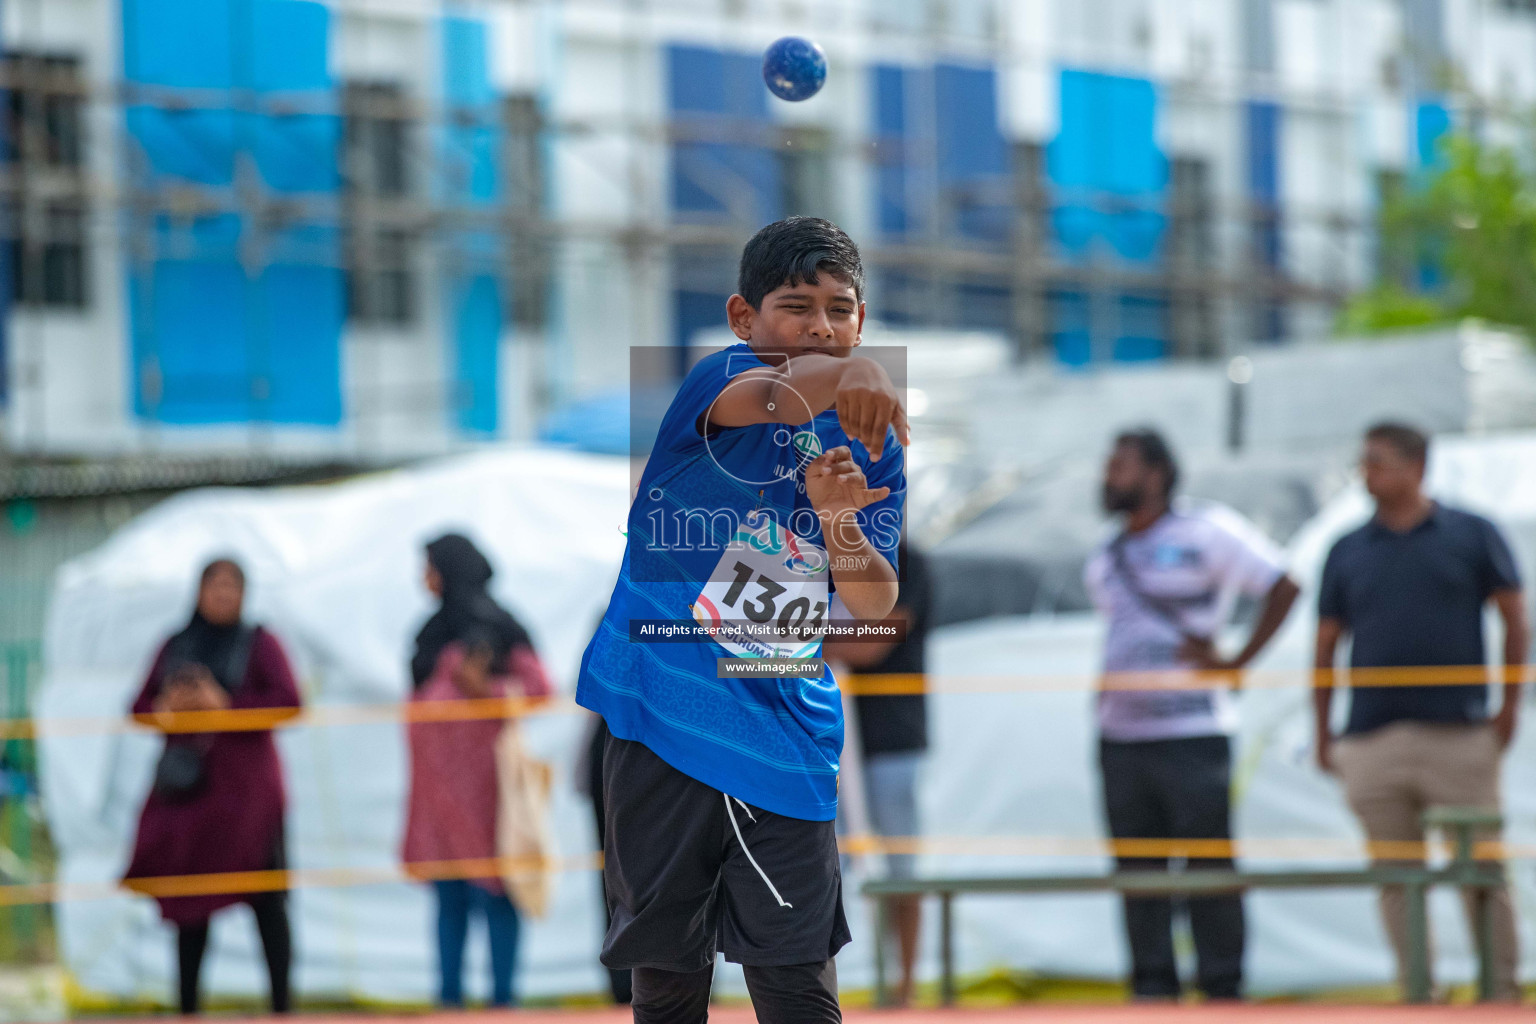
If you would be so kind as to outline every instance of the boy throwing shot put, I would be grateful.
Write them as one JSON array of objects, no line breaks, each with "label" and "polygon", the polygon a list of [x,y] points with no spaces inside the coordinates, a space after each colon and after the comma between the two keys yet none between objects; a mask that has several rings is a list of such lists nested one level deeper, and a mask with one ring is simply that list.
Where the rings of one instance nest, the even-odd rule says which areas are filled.
[{"label": "boy throwing shot put", "polygon": [[[746,676],[740,668],[766,669],[771,659],[818,657],[818,627],[830,621],[834,602],[855,620],[881,620],[895,604],[907,421],[896,387],[878,362],[855,355],[865,314],[861,257],[847,234],[823,219],[796,217],[765,226],[742,251],[738,290],[725,309],[739,344],[700,360],[683,382],[664,419],[629,515],[627,550],[608,610],[583,659],[576,701],[603,716],[613,734],[604,748],[605,888],[613,919],[601,952],[604,965],[632,969],[635,1021],[680,1024],[706,1021],[716,951],[741,964],[760,1023],[799,1024],[840,1021],[833,956],[848,940],[834,827],[843,725],[840,696],[830,672],[815,661],[778,676]],[[647,642],[666,623],[701,627],[683,642]]]}]

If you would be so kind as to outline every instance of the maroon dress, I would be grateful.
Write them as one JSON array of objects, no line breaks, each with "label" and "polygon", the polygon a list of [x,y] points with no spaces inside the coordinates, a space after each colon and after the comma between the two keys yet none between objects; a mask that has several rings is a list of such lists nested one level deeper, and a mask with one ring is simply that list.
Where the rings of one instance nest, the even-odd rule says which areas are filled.
[{"label": "maroon dress", "polygon": [[[175,736],[167,741],[207,743],[203,759],[203,784],[195,797],[172,802],[152,790],[141,813],[132,860],[125,874],[125,885],[131,889],[136,879],[211,873],[262,871],[284,866],[282,843],[285,795],[279,756],[270,730]],[[275,636],[258,626],[251,641],[249,660],[243,680],[230,694],[231,708],[296,708],[302,703],[288,660]],[[158,898],[163,918],[179,926],[200,923],[224,907],[248,900],[249,892]],[[162,647],[132,710],[135,715],[151,714],[165,675],[168,644]]]},{"label": "maroon dress", "polygon": [[[402,858],[407,873],[428,882],[446,867],[454,878],[461,870],[441,862],[490,860],[497,856],[496,829],[498,799],[497,740],[507,723],[503,718],[474,718],[440,721],[412,720],[407,728],[411,770]],[[491,680],[492,697],[518,693],[531,697],[548,697],[553,690],[542,664],[530,646],[522,645],[510,651],[508,674]],[[463,658],[462,646],[453,642],[442,651],[435,671],[414,694],[413,703],[465,700],[452,677]],[[493,875],[467,878],[471,882],[497,895],[506,893],[501,879]]]}]

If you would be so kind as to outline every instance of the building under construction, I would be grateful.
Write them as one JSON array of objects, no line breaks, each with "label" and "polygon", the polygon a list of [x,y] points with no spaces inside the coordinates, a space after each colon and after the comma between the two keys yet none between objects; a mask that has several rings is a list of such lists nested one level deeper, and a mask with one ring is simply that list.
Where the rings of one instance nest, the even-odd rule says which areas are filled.
[{"label": "building under construction", "polygon": [[[869,270],[869,315],[887,328],[986,330],[1007,339],[1018,360],[1082,368],[1122,361],[1213,358],[1327,331],[1342,296],[1372,278],[1374,210],[1383,191],[1435,158],[1437,139],[1460,123],[1507,139],[1536,90],[1536,13],[1521,0],[334,0],[6,0],[0,7],[5,106],[6,288],[0,296],[0,496],[35,501],[77,494],[157,493],[198,482],[247,482],[384,464],[498,440],[532,438],[571,403],[624,392],[631,346],[686,345],[702,329],[719,327],[740,244],[761,224],[791,212],[832,216],[862,244]],[[764,45],[789,32],[816,38],[831,62],[825,90],[799,105],[772,99],[759,75]],[[34,528],[36,506],[12,502],[12,533]]]}]

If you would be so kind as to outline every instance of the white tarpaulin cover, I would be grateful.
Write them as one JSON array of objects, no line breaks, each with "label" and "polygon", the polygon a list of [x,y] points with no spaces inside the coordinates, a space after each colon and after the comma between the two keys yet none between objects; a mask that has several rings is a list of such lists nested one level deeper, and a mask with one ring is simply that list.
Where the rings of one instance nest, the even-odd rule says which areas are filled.
[{"label": "white tarpaulin cover", "polygon": [[[38,714],[44,720],[117,714],[128,706],[158,641],[185,620],[198,568],[212,555],[233,553],[249,570],[248,615],[271,628],[288,647],[310,706],[371,705],[405,697],[408,644],[431,606],[421,583],[421,543],[442,530],[462,529],[482,544],[499,570],[492,589],[529,627],[559,686],[569,692],[582,647],[607,596],[622,548],[630,470],[624,459],[513,449],[331,485],[260,491],[207,489],[166,501],[60,572],[50,613]],[[968,854],[926,855],[920,869],[933,874],[1073,872],[1104,869],[1089,692],[1081,685],[1024,692],[941,695],[932,701],[933,746],[920,794],[927,832],[938,837],[988,837]],[[290,792],[288,843],[294,868],[388,867],[398,854],[406,781],[402,728],[388,724],[288,728],[278,736]],[[425,1002],[435,987],[431,901],[423,886],[403,882],[295,891],[296,983],[300,995]],[[45,735],[41,747],[44,797],[65,883],[110,881],[122,871],[159,742],[150,734]],[[1296,687],[1247,691],[1236,783],[1238,835],[1255,840],[1316,839],[1357,863],[1359,834],[1335,785],[1311,767],[1308,695]],[[1288,892],[1251,895],[1249,970],[1254,992],[1294,991],[1387,981],[1391,966],[1369,892]],[[1116,903],[1107,896],[969,898],[958,903],[958,961],[965,972],[1003,966],[1051,974],[1114,979],[1126,969]],[[148,899],[123,896],[62,904],[58,921],[65,963],[85,989],[112,995],[170,998],[173,943]],[[1100,626],[1088,616],[995,620],[943,629],[933,639],[930,668],[940,676],[1079,675],[1086,683],[1097,664]],[[1536,531],[1536,435],[1444,441],[1433,456],[1432,491],[1449,501],[1488,512],[1509,528],[1527,568]],[[528,997],[600,990],[598,882],[586,872],[561,875],[549,918],[524,926],[520,986]],[[1259,668],[1301,668],[1309,661],[1311,590],[1328,543],[1368,514],[1366,496],[1353,486],[1328,505],[1292,545],[1293,570],[1309,593]],[[528,737],[537,754],[557,761],[556,830],[562,855],[593,847],[589,807],[572,787],[583,716],[551,713],[530,720]],[[258,993],[264,989],[254,928],[244,907],[218,916],[204,985],[209,992]],[[1536,745],[1528,726],[1506,764],[1511,841],[1536,842]],[[1447,893],[1434,907],[1443,977],[1470,977],[1468,946],[1455,901]],[[870,983],[869,917],[850,880],[850,916],[857,938],[838,963],[845,987]],[[1529,864],[1514,867],[1528,965],[1536,959],[1536,898]],[[470,992],[485,991],[483,937],[472,932]]]}]

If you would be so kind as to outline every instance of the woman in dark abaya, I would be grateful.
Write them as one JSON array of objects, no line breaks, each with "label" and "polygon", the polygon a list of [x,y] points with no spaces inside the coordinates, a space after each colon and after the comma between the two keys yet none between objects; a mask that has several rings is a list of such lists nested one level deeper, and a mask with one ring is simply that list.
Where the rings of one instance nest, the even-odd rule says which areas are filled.
[{"label": "woman in dark abaya", "polygon": [[[490,942],[493,1006],[511,1006],[516,1000],[514,974],[521,919],[500,876],[443,878],[430,867],[435,863],[486,860],[496,856],[497,769],[495,747],[505,723],[500,719],[475,718],[467,720],[412,723],[409,729],[412,771],[403,854],[407,871],[433,884],[438,903],[437,930],[440,976],[439,1001],[446,1006],[463,1006],[463,953],[470,915],[484,915]],[[469,538],[449,533],[427,544],[426,586],[442,603],[418,633],[411,668],[416,702],[496,698],[512,693],[541,698],[550,692],[549,682],[522,626],[488,594],[487,587],[494,570]]]},{"label": "woman in dark abaya", "polygon": [[[261,891],[165,897],[150,880],[167,876],[282,870],[284,866],[283,830],[285,797],[280,760],[270,730],[224,732],[169,732],[141,818],[124,885],[157,896],[163,918],[177,928],[180,1011],[190,1015],[199,1009],[199,977],[212,914],[241,901],[253,908],[268,968],[272,1011],[284,1014],[290,1007],[291,936],[284,891],[262,886]],[[242,569],[231,559],[217,559],[204,567],[191,622],[162,646],[131,712],[138,722],[163,729],[177,712],[275,708],[274,720],[297,714],[301,699],[285,653],[272,633],[241,621],[245,582]]]}]

